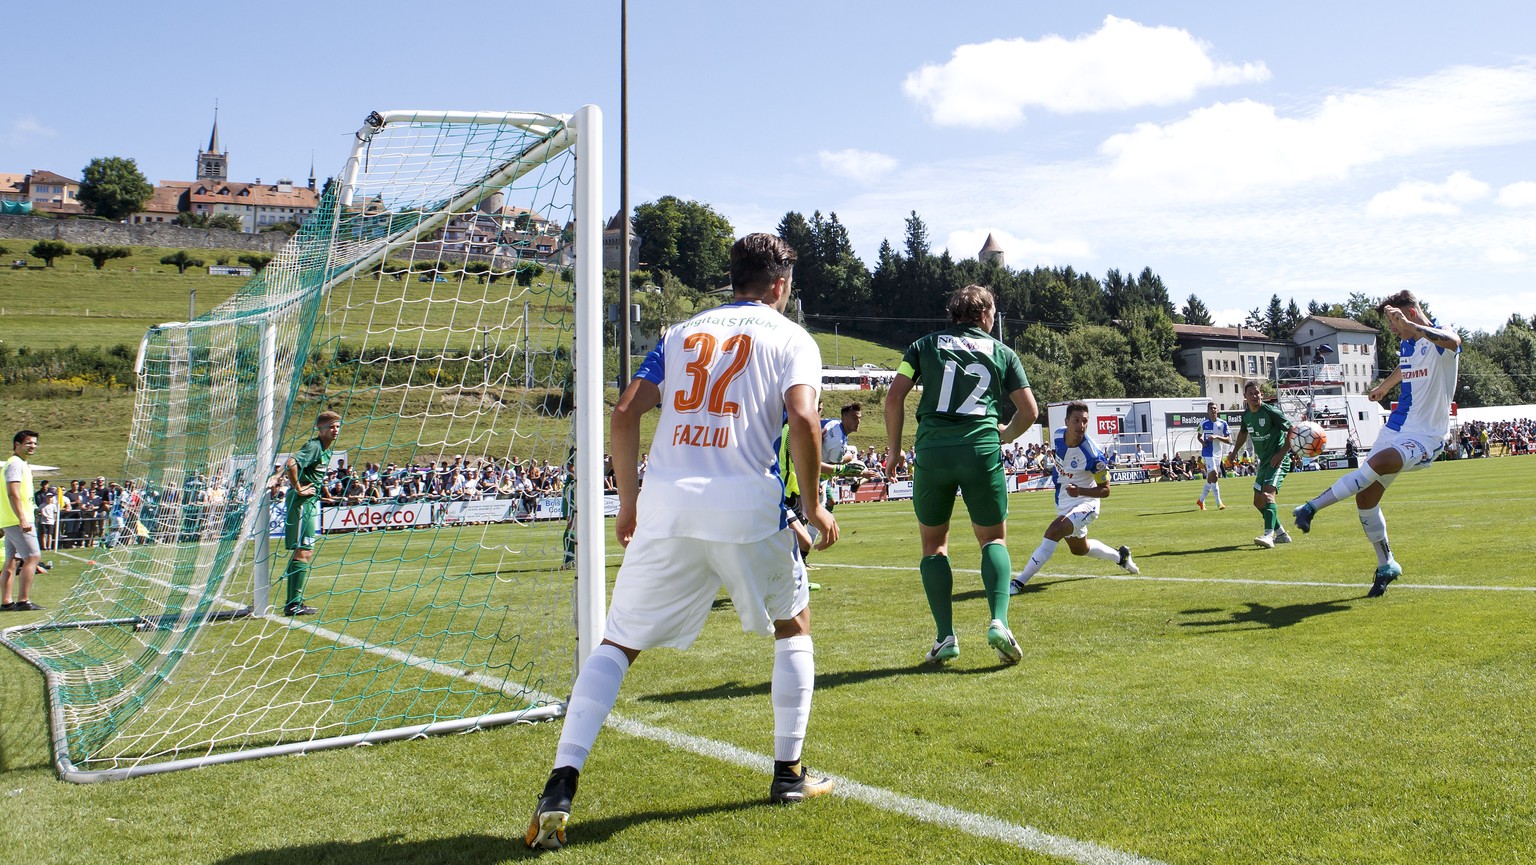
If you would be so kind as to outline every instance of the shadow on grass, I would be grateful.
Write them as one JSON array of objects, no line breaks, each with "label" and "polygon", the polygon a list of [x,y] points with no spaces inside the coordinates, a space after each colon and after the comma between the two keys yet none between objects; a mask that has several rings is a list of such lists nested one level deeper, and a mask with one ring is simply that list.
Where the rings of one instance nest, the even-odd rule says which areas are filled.
[{"label": "shadow on grass", "polygon": [[[960,668],[950,665],[927,664],[918,662],[911,665],[881,669],[867,669],[825,672],[817,670],[815,685],[817,692],[833,688],[899,676],[922,675],[972,675],[993,673],[1011,667],[999,663],[977,668]],[[635,698],[640,702],[674,703],[701,700],[710,700],[752,696],[769,696],[772,683],[765,681],[757,683],[727,682],[710,687],[646,695]],[[982,641],[981,647],[991,659],[992,649]]]},{"label": "shadow on grass", "polygon": [[[1092,580],[1096,577],[1086,576],[1080,577],[1067,577],[1031,580],[1020,594],[1032,594],[1044,591],[1053,586],[1075,582]],[[952,599],[956,602],[986,600],[985,590],[972,590],[954,594]]]},{"label": "shadow on grass", "polygon": [[1255,548],[1251,543],[1246,545],[1229,545],[1217,547],[1198,549],[1168,550],[1150,553],[1137,553],[1134,558],[1141,560],[1159,557],[1197,555],[1223,553]]},{"label": "shadow on grass", "polygon": [[[1353,608],[1349,602],[1361,599],[1354,597],[1320,602],[1273,606],[1252,602],[1245,602],[1244,609],[1231,611],[1225,619],[1217,618],[1179,623],[1181,627],[1209,628],[1209,633],[1289,627],[1316,616],[1347,611]],[[1181,615],[1200,615],[1222,612],[1217,609],[1192,609],[1181,611]]]},{"label": "shadow on grass", "polygon": [[[291,863],[324,862],[330,865],[414,865],[418,863],[454,862],[469,865],[538,858],[546,853],[527,849],[520,834],[501,836],[475,834],[415,841],[402,840],[402,835],[393,834],[356,842],[328,842],[238,853],[219,860],[220,865],[287,865]],[[568,830],[568,839],[576,847],[604,843],[632,826],[662,821],[682,822],[712,815],[768,806],[763,800],[754,800],[669,811],[647,811],[587,821],[575,815]],[[522,823],[508,827],[513,833],[522,831]]]}]

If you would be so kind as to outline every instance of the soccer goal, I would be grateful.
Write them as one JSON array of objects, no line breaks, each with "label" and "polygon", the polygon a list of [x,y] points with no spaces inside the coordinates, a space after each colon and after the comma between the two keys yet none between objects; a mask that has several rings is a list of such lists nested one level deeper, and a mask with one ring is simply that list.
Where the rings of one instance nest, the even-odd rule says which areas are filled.
[{"label": "soccer goal", "polygon": [[[143,491],[110,549],[98,549],[76,588],[46,622],[5,630],[3,640],[45,674],[55,763],[61,778],[85,782],[555,717],[581,662],[601,637],[604,597],[601,113],[589,105],[572,115],[397,111],[371,114],[309,221],[237,295],[197,320],[153,327],[141,343],[126,473]],[[265,491],[274,466],[309,440],[322,409],[343,417],[305,599],[318,613],[290,618],[280,609],[286,563],[280,507]]]}]

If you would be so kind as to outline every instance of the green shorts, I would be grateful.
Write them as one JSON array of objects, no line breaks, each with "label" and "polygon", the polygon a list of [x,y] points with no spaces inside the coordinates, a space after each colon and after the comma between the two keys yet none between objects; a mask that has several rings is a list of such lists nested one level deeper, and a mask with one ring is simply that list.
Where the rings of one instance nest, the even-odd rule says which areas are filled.
[{"label": "green shorts", "polygon": [[320,506],[318,498],[310,498],[300,503],[295,503],[293,495],[288,498],[285,522],[285,543],[288,550],[313,550],[320,528]]},{"label": "green shorts", "polygon": [[1265,486],[1272,487],[1278,492],[1290,468],[1291,457],[1288,453],[1278,468],[1270,466],[1268,460],[1260,461],[1256,467],[1254,487],[1255,492],[1262,492]]},{"label": "green shorts", "polygon": [[1001,448],[997,445],[978,447],[961,445],[919,450],[912,476],[914,509],[920,524],[927,526],[939,526],[950,522],[957,492],[964,498],[973,525],[990,526],[1004,523],[1008,514],[1007,480],[1002,461]]}]

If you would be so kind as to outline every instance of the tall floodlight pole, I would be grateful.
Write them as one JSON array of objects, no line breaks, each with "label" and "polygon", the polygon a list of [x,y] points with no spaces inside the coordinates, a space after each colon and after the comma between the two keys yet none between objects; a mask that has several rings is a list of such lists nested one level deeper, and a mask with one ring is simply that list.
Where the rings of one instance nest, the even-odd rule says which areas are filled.
[{"label": "tall floodlight pole", "polygon": [[631,377],[630,266],[631,223],[630,218],[628,172],[627,95],[627,0],[621,0],[621,33],[620,176],[619,250],[620,262],[619,273],[617,331],[619,369],[618,385],[621,390],[626,387]]}]

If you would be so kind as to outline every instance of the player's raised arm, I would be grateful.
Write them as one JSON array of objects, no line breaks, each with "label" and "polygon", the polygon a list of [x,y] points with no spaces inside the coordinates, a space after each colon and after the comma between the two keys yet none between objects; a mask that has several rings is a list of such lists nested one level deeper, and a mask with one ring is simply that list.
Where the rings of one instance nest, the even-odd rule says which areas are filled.
[{"label": "player's raised arm", "polygon": [[610,432],[615,484],[618,490],[619,510],[615,527],[616,537],[620,544],[627,547],[634,534],[637,522],[638,472],[640,441],[640,422],[643,415],[658,405],[662,393],[657,385],[643,378],[636,378],[630,383],[613,412],[610,423]]}]

